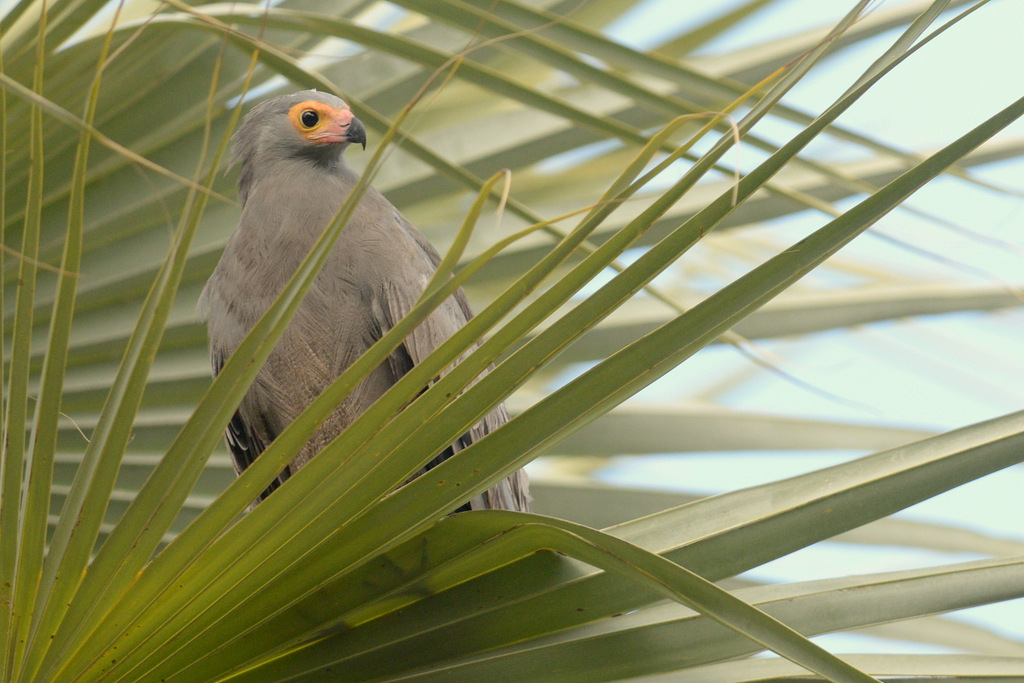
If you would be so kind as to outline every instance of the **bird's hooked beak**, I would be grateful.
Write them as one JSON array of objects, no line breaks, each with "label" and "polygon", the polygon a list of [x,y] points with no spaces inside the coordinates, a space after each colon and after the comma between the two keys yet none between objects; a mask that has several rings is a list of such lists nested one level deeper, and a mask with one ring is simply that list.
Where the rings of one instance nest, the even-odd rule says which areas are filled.
[{"label": "bird's hooked beak", "polygon": [[365,150],[366,142],[366,133],[362,122],[347,108],[342,109],[330,109],[324,113],[326,120],[322,120],[320,124],[311,132],[306,134],[306,138],[312,142],[324,144],[329,143],[359,143]]},{"label": "bird's hooked beak", "polygon": [[361,121],[353,116],[349,124],[346,135],[346,141],[350,143],[358,143],[365,151],[366,143],[366,131]]}]

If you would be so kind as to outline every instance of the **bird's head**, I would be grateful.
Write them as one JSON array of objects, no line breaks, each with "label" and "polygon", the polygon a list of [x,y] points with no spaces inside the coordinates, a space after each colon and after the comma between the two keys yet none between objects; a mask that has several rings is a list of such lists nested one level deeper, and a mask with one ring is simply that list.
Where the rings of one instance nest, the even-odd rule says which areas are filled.
[{"label": "bird's head", "polygon": [[358,143],[365,149],[366,135],[364,126],[342,99],[330,94],[313,90],[307,90],[261,102],[250,111],[233,137],[235,160],[241,164],[239,183],[240,194],[243,202],[258,169],[271,166],[276,160],[303,159],[320,166],[331,167],[340,162],[343,151],[352,143]]}]

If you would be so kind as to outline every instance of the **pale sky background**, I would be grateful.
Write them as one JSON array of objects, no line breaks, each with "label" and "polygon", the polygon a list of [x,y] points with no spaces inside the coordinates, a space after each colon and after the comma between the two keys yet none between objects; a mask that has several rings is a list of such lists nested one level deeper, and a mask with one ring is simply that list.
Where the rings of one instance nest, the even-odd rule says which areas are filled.
[{"label": "pale sky background", "polygon": [[[717,399],[742,410],[922,427],[941,431],[1024,409],[1024,310],[1011,310],[996,314],[959,314],[866,326],[853,333],[825,333],[801,339],[763,342],[762,348],[784,360],[787,373],[848,400],[850,404],[830,401],[765,372]],[[841,119],[840,123],[902,149],[929,150],[946,144],[1024,94],[1024,66],[1020,38],[1024,22],[1024,1],[994,0],[892,72]],[[860,237],[839,256],[945,283],[1024,287],[1024,162],[994,164],[973,171],[979,177],[1013,190],[1003,195],[954,179],[940,179],[911,198],[910,205],[943,217],[976,234],[963,236],[903,211],[895,211],[872,230],[913,245],[916,250],[899,247],[871,234]],[[619,483],[712,493],[758,484],[844,461],[861,453],[832,452],[771,456],[747,453],[628,458],[602,475]],[[907,518],[948,523],[1024,542],[1024,467],[1018,466],[967,485],[900,513]],[[750,575],[759,579],[789,581],[960,562],[974,557],[825,543],[778,560]],[[765,40],[835,20],[853,3],[792,0],[778,4],[704,48],[709,54],[752,45],[758,36]],[[890,43],[895,34],[886,34],[853,49],[844,50],[817,69],[786,98],[786,103],[815,114],[834,100]],[[740,2],[686,3],[675,0],[649,0],[608,32],[644,50],[664,38],[671,22],[722,12]],[[750,364],[730,347],[709,347],[641,395],[639,399],[684,402],[726,369]],[[1024,642],[1024,599],[958,612],[957,618],[977,623]],[[838,653],[892,647],[897,652],[942,652],[916,643],[887,645],[840,633],[820,640]],[[826,220],[809,211],[770,227],[781,243],[791,243]],[[862,152],[833,140],[812,147],[817,157],[836,162],[864,157]],[[794,131],[770,123],[754,130],[781,143]],[[998,137],[1024,140],[1024,123],[1019,121]],[[878,11],[903,3],[891,0],[876,5]],[[696,250],[687,258],[715,257]],[[746,152],[750,165],[759,160]]]},{"label": "pale sky background", "polygon": [[[804,382],[845,398],[847,402],[830,401],[765,372],[718,399],[737,409],[945,430],[1024,409],[1024,309],[994,314],[961,314],[866,326],[853,333],[825,333],[800,339],[762,342],[762,349],[784,361],[784,369]],[[1024,0],[993,0],[890,74],[844,116],[840,123],[903,149],[931,149],[947,143],[1024,94]],[[1013,190],[1002,195],[953,179],[941,179],[912,197],[910,204],[955,222],[976,235],[965,237],[897,209],[874,229],[937,256],[931,258],[867,234],[842,251],[840,257],[944,282],[1024,287],[1024,161],[975,168],[976,176]],[[763,452],[627,458],[601,475],[622,484],[663,487],[709,494],[755,485],[844,461],[862,453],[811,452],[767,457]],[[1024,466],[1018,466],[967,485],[900,513],[905,518],[954,524],[999,537],[1024,539]],[[792,581],[951,563],[974,558],[936,553],[822,543],[760,568],[750,576],[761,580]],[[762,13],[705,47],[703,53],[724,52],[836,21],[854,0],[790,0],[773,4]],[[644,50],[675,33],[674,26],[720,14],[748,0],[648,0],[607,30],[610,35]],[[786,97],[786,103],[813,115],[833,101],[892,41],[891,33],[851,49],[844,49],[814,71]],[[706,383],[732,368],[748,369],[751,364],[731,347],[707,348],[637,398],[684,403]],[[956,616],[1024,642],[1024,599],[958,612]],[[939,652],[933,648],[838,634],[817,639],[833,651]],[[765,235],[787,245],[826,221],[820,214],[809,211],[772,225]],[[864,157],[862,150],[827,139],[810,147],[818,158],[838,162]],[[795,130],[768,121],[755,132],[781,143]],[[998,136],[1002,139],[1024,139],[1024,122],[1019,121]],[[688,258],[715,258],[710,247],[697,246]],[[739,162],[748,168],[760,159],[748,150]],[[876,11],[906,3],[902,0],[876,2]]]}]

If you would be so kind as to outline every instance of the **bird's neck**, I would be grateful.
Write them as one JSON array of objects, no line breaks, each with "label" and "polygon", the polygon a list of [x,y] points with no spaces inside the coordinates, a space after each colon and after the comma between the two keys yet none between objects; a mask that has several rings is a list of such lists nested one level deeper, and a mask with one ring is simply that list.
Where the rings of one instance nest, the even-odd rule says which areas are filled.
[{"label": "bird's neck", "polygon": [[265,259],[297,265],[331,222],[348,197],[359,176],[342,163],[330,171],[318,168],[302,160],[291,159],[262,167],[252,178],[243,207],[243,217],[231,240],[236,242],[239,253],[256,262]]},{"label": "bird's neck", "polygon": [[244,207],[253,193],[253,188],[257,185],[283,185],[290,192],[297,192],[305,187],[316,187],[338,181],[354,186],[359,176],[346,165],[340,153],[334,151],[330,154],[305,154],[297,156],[289,156],[271,161],[266,160],[258,161],[248,158],[242,160],[238,181],[239,199]]}]

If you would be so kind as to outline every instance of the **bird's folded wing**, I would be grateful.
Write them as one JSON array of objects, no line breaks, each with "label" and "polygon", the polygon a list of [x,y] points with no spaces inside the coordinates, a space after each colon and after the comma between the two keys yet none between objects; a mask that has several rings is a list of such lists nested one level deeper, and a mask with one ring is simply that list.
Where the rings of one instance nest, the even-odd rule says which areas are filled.
[{"label": "bird's folded wing", "polygon": [[[460,288],[405,338],[403,356],[418,364],[469,321],[473,314],[464,293]],[[382,302],[375,309],[384,312],[384,319],[377,322],[383,330],[389,329],[411,310],[427,283],[430,273],[405,270],[405,276],[417,280],[386,283]],[[527,476],[520,469],[469,502],[473,509],[494,509],[527,510],[529,498]],[[505,424],[509,418],[505,404],[500,404],[431,461],[426,469],[433,467]],[[412,228],[409,232],[416,245],[435,268],[441,260],[433,248],[418,231]]]},{"label": "bird's folded wing", "polygon": [[[225,432],[226,441],[236,473],[241,474],[263,452],[275,436],[269,432],[265,421],[258,416],[248,416],[241,407],[233,414]],[[286,467],[259,497],[262,501],[290,475],[290,470]],[[212,351],[211,355],[214,377],[218,375],[225,360],[223,354]]]}]

